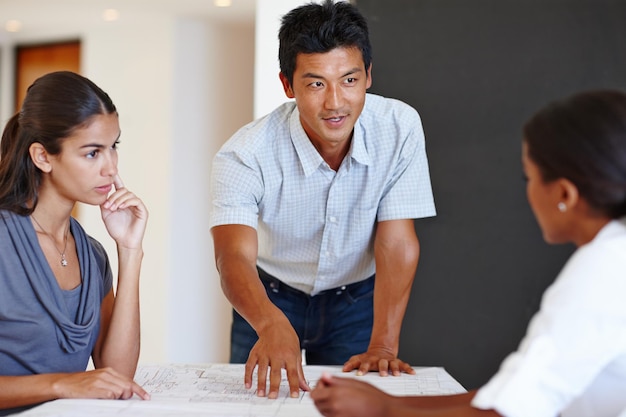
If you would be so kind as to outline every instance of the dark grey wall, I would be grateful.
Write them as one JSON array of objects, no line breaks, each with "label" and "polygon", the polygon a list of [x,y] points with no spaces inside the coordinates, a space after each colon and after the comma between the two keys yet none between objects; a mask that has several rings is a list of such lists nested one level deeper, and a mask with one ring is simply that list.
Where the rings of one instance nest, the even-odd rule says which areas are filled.
[{"label": "dark grey wall", "polygon": [[402,332],[400,356],[414,365],[442,365],[468,389],[480,387],[497,369],[503,358],[518,345],[543,293],[574,248],[570,246],[547,246],[526,202],[520,159],[521,127],[526,119],[545,102],[584,89],[611,87],[626,88],[626,1],[578,0],[357,0],[356,4],[369,20],[374,55],[372,92],[401,99],[413,105],[422,115],[438,217],[415,221],[423,250]]}]

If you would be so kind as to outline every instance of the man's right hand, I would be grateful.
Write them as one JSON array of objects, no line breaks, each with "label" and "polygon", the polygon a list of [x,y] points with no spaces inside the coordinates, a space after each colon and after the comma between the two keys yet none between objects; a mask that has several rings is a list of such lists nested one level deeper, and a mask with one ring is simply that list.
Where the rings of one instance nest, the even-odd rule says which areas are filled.
[{"label": "man's right hand", "polygon": [[[219,272],[224,293],[235,309],[256,331],[259,339],[250,352],[245,367],[244,384],[249,390],[252,386],[252,376],[255,368],[258,368],[258,376],[257,395],[261,397],[277,398],[282,377],[282,369],[286,370],[291,397],[300,397],[299,389],[310,390],[304,378],[302,367],[302,358],[298,336],[285,315],[271,302],[259,277],[256,264],[258,251],[258,239],[256,230],[249,226],[230,224],[211,228],[214,242],[216,265]],[[266,389],[268,375],[270,381],[269,396]]]},{"label": "man's right hand", "polygon": [[299,398],[300,390],[311,391],[305,379],[302,366],[302,356],[298,337],[292,326],[288,323],[273,323],[269,327],[258,332],[259,339],[251,350],[245,366],[245,372],[244,381],[246,388],[250,389],[252,385],[252,376],[255,368],[257,368],[257,396],[265,398],[268,373],[270,384],[268,398],[273,399],[278,397],[280,384],[282,379],[282,369],[285,369],[289,386],[290,397]]}]

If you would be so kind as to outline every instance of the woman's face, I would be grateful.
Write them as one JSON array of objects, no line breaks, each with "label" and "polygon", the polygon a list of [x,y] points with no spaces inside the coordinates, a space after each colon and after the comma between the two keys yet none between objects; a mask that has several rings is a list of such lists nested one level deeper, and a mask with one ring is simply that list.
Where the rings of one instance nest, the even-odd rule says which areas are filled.
[{"label": "woman's face", "polygon": [[113,180],[117,172],[118,157],[117,152],[117,145],[120,134],[118,115],[114,114],[97,115],[92,118],[87,126],[75,130],[73,134],[63,140],[61,153],[54,155],[48,155],[51,169],[47,176],[46,186],[53,188],[60,197],[72,201],[77,201],[93,205],[99,205],[105,202],[108,195],[112,191]]},{"label": "woman's face", "polygon": [[522,152],[522,162],[527,184],[526,188],[528,201],[532,211],[542,231],[544,240],[549,243],[563,243],[570,240],[568,239],[564,213],[559,210],[559,203],[563,202],[563,196],[562,189],[558,181],[545,182],[542,177],[539,168],[528,155],[527,145],[524,141]]}]

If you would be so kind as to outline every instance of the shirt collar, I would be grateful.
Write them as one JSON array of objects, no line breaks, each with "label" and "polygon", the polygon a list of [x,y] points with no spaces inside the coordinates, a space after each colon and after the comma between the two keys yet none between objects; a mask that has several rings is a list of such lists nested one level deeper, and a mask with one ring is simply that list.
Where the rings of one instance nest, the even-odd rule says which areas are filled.
[{"label": "shirt collar", "polygon": [[[324,161],[320,154],[313,145],[304,130],[300,121],[298,108],[295,106],[289,120],[290,126],[290,135],[297,154],[304,171],[305,176],[311,175]],[[372,162],[365,144],[365,135],[362,127],[358,120],[354,127],[354,131],[350,149],[347,156],[351,158],[355,161],[363,165],[368,165]]]},{"label": "shirt collar", "polygon": [[349,154],[355,161],[363,165],[369,166],[371,162],[371,159],[366,147],[365,142],[365,133],[361,125],[359,117],[354,127],[354,130],[351,147]]}]

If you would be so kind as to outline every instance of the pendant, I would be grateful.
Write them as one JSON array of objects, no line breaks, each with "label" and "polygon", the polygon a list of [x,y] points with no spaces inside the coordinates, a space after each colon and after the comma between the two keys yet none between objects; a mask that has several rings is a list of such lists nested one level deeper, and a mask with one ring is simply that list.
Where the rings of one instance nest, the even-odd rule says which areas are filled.
[{"label": "pendant", "polygon": [[62,266],[65,267],[69,264],[68,263],[65,257],[65,254],[62,254],[61,263]]}]

